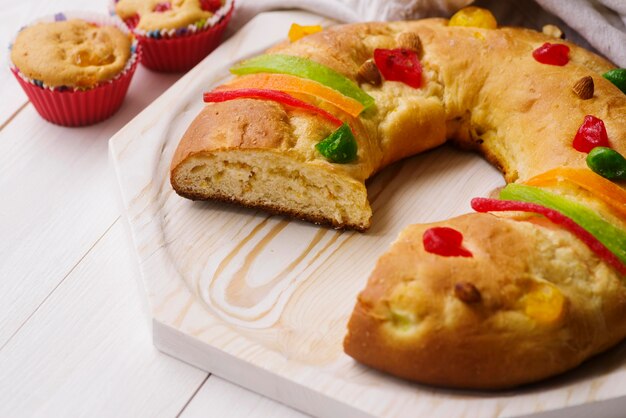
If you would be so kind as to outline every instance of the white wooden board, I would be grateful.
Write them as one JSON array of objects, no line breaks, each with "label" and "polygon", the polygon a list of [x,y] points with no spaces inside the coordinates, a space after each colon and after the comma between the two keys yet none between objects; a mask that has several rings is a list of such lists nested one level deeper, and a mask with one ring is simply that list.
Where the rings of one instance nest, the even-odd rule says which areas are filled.
[{"label": "white wooden board", "polygon": [[330,24],[315,15],[292,11],[261,14],[193,70],[111,139],[110,150],[149,303],[155,345],[163,351],[227,379],[310,414],[325,416],[348,416],[509,417],[562,411],[562,416],[570,416],[577,411],[608,414],[615,405],[626,405],[626,371],[622,346],[564,376],[520,390],[494,393],[444,390],[404,382],[363,367],[344,354],[340,345],[357,294],[363,287],[376,260],[403,227],[411,223],[436,221],[469,211],[470,197],[485,195],[504,183],[499,173],[478,157],[445,147],[397,164],[377,175],[367,186],[374,213],[373,226],[368,233],[340,232],[251,210],[214,203],[193,202],[178,197],[169,186],[169,164],[178,140],[203,105],[201,93],[228,76],[229,66],[284,39],[291,23]]}]

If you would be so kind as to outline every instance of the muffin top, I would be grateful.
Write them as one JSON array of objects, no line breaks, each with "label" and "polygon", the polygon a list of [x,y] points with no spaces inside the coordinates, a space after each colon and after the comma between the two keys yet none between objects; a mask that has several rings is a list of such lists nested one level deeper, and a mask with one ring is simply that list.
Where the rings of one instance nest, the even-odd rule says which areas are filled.
[{"label": "muffin top", "polygon": [[202,22],[213,16],[214,12],[224,5],[224,0],[121,0],[115,4],[115,12],[124,20],[138,16],[140,18],[135,28],[146,31],[179,29]]},{"label": "muffin top", "polygon": [[46,85],[52,87],[64,86],[82,88],[94,87],[100,82],[112,79],[122,71],[131,55],[131,38],[115,26],[99,26],[80,19],[73,19],[65,21],[37,23],[24,29],[18,34],[11,51],[11,59],[16,68],[28,78],[41,81]]}]

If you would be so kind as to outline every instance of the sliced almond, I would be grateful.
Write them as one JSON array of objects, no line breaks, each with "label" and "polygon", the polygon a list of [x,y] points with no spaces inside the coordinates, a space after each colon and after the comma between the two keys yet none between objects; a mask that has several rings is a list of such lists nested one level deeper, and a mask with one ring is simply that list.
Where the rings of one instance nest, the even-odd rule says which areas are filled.
[{"label": "sliced almond", "polygon": [[551,36],[557,38],[563,38],[564,36],[562,30],[558,27],[554,25],[550,24],[543,26],[542,31],[545,35]]},{"label": "sliced almond", "polygon": [[583,100],[587,100],[592,98],[594,94],[594,84],[592,76],[585,76],[578,80],[573,86],[573,90],[576,95]]},{"label": "sliced almond", "polygon": [[362,64],[358,71],[357,76],[357,80],[360,84],[364,83],[368,83],[374,86],[379,86],[382,82],[382,78],[380,73],[375,63],[371,58]]},{"label": "sliced almond", "polygon": [[397,40],[400,48],[411,50],[415,52],[421,57],[422,51],[422,45],[421,40],[418,34],[413,32],[403,32],[398,35]]}]

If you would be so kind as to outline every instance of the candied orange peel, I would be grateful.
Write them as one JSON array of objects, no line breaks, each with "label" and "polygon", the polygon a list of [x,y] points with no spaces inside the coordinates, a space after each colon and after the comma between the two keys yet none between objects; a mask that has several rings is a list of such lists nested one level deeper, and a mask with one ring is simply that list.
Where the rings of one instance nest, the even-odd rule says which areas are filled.
[{"label": "candied orange peel", "polygon": [[300,25],[296,23],[293,23],[290,28],[288,35],[289,41],[294,42],[306,36],[310,35],[314,33],[320,32],[324,29],[319,25],[314,25],[306,26]]},{"label": "candied orange peel", "polygon": [[316,97],[329,103],[344,111],[353,117],[357,117],[363,110],[364,106],[359,102],[315,81],[285,74],[263,73],[258,73],[239,77],[224,85],[216,89],[217,91],[247,88],[266,89],[276,90],[293,93],[305,94]]},{"label": "candied orange peel", "polygon": [[587,169],[583,169],[563,167],[559,167],[536,176],[526,181],[525,184],[540,187],[553,186],[564,181],[572,183],[586,190],[607,205],[617,214],[622,218],[626,219],[626,191],[618,185]]}]

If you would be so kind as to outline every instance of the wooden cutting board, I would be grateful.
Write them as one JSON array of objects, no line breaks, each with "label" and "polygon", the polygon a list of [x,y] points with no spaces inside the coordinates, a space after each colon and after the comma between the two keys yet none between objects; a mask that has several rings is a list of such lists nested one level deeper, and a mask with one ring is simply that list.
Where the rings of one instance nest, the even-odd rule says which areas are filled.
[{"label": "wooden cutting board", "polygon": [[342,232],[218,203],[194,202],[177,197],[169,185],[169,164],[174,150],[185,129],[203,106],[201,93],[228,77],[228,68],[237,61],[257,53],[284,39],[291,23],[328,25],[332,23],[312,14],[290,11],[261,14],[257,17],[141,113],[110,140],[110,151],[121,193],[122,202],[139,265],[156,347],[163,351],[224,378],[310,414],[323,416],[506,417],[530,415],[565,416],[616,413],[626,404],[626,370],[622,346],[561,377],[516,391],[498,392],[452,391],[408,383],[360,366],[342,352],[342,339],[356,298],[378,258],[406,224],[437,221],[470,211],[470,198],[484,195],[504,184],[501,175],[478,156],[444,147],[396,164],[379,173],[367,186],[374,213],[372,228],[366,233]]}]

